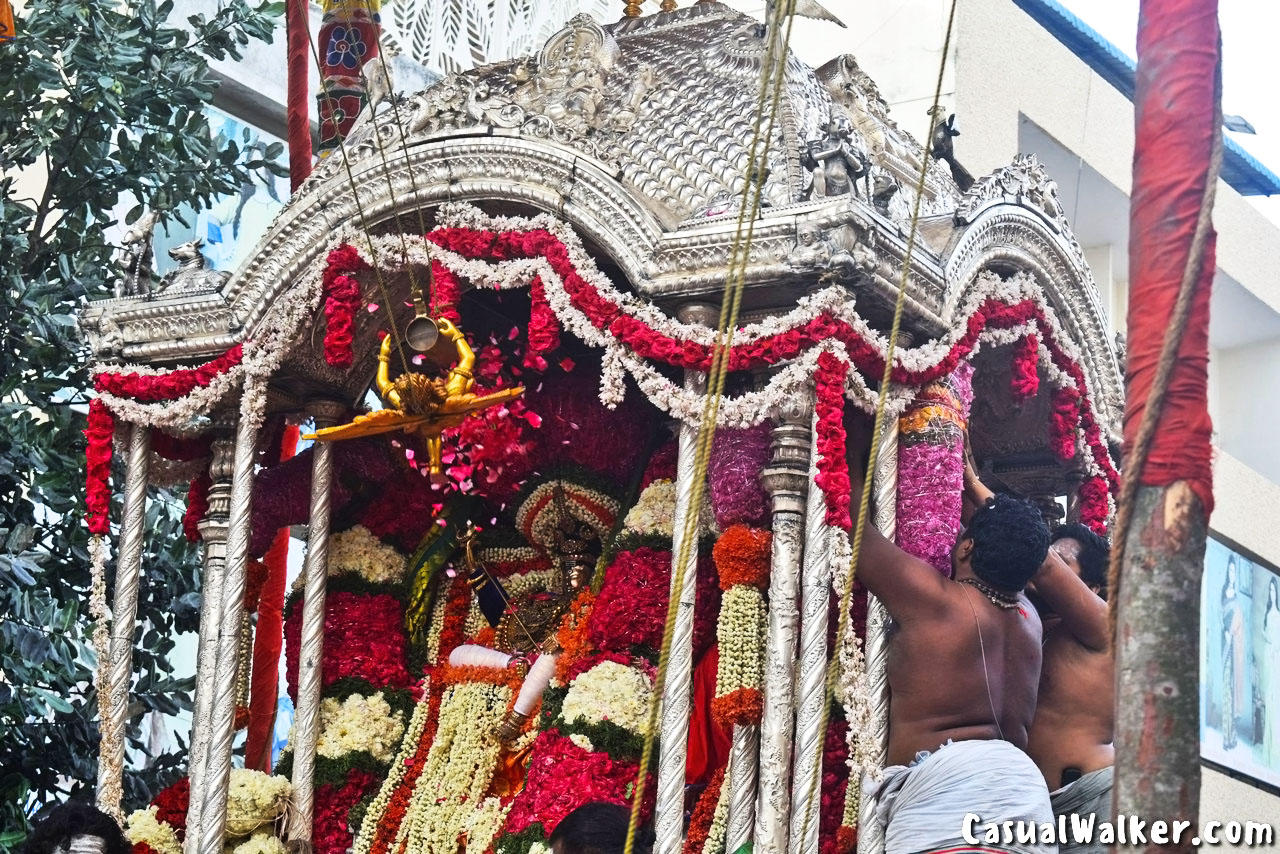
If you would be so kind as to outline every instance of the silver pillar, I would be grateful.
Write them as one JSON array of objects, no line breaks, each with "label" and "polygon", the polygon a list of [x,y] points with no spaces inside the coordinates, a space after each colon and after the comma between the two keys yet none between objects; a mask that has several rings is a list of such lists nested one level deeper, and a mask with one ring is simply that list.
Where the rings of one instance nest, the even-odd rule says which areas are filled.
[{"label": "silver pillar", "polygon": [[754,725],[736,725],[734,729],[727,782],[730,787],[726,831],[726,854],[734,854],[752,839],[758,783],[760,728]]},{"label": "silver pillar", "polygon": [[[298,703],[295,717],[293,738],[294,750],[292,808],[290,812],[288,832],[291,841],[310,841],[312,837],[314,790],[314,763],[319,731],[319,716],[322,684],[323,636],[327,579],[332,469],[332,443],[316,442],[313,446],[311,491],[307,549],[304,567],[304,597],[298,675]],[[344,407],[338,403],[324,401],[315,403],[310,408],[317,430],[333,425],[341,417]]]},{"label": "silver pillar", "polygon": [[[793,854],[818,854],[818,832],[821,809],[821,759],[826,735],[822,726],[827,698],[828,650],[827,641],[830,600],[831,562],[824,495],[816,484],[817,452],[810,454],[808,489],[806,501],[806,526],[801,587],[801,605],[802,609],[795,733],[795,749],[791,798],[789,850]],[[816,419],[810,445],[816,449]]]},{"label": "silver pillar", "polygon": [[[208,498],[208,513],[199,523],[203,546],[203,569],[201,581],[201,602],[196,683],[189,753],[188,774],[191,790],[194,794],[189,804],[184,854],[194,854],[198,850],[203,809],[204,776],[208,750],[210,715],[222,602],[222,584],[225,566],[234,446],[234,440],[224,435],[212,442],[212,455],[209,471],[211,482]],[[220,424],[224,431],[231,429],[232,419],[224,415]]]},{"label": "silver pillar", "polygon": [[791,766],[795,717],[795,672],[798,622],[798,599],[810,447],[811,398],[790,402],[773,432],[771,461],[762,475],[772,499],[772,547],[768,618],[768,635],[764,668],[763,717],[760,730],[759,779],[753,850],[758,854],[783,854],[787,849],[790,800]]},{"label": "silver pillar", "polygon": [[134,424],[129,426],[125,491],[110,632],[108,679],[106,685],[109,713],[101,723],[99,769],[97,803],[100,809],[118,819],[120,815],[128,701],[132,678],[132,657],[145,526],[146,496],[150,451],[150,428]]},{"label": "silver pillar", "polygon": [[[706,486],[697,482],[697,457],[700,428],[713,429],[708,425],[679,425],[676,495],[673,523],[673,559],[671,596],[678,597],[671,644],[669,648],[662,694],[661,733],[655,816],[655,854],[679,854],[682,845],[689,715],[691,702],[692,652],[698,555],[698,521]],[[718,321],[718,310],[711,306],[699,304],[681,307],[677,315],[682,322],[712,325]],[[701,372],[685,371],[685,390],[702,395],[707,391],[707,376]],[[685,534],[691,515],[694,527],[692,541],[688,543],[681,589],[675,589],[681,553],[686,550]]]},{"label": "silver pillar", "polygon": [[221,854],[223,843],[234,734],[234,709],[240,626],[250,534],[250,516],[256,447],[259,430],[256,420],[242,412],[236,427],[222,601],[216,650],[216,666],[211,686],[209,738],[206,763],[202,781],[204,791],[192,795],[203,798],[198,854]]}]

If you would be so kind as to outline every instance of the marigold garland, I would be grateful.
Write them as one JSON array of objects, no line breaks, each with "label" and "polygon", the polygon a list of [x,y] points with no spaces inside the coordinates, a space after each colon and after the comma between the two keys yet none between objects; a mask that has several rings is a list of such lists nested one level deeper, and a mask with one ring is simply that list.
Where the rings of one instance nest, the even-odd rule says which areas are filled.
[{"label": "marigold garland", "polygon": [[741,524],[730,526],[719,538],[712,550],[721,589],[726,591],[734,585],[745,584],[761,590],[768,589],[772,536],[769,531],[754,528]]},{"label": "marigold garland", "polygon": [[593,592],[588,589],[582,591],[575,599],[562,619],[561,624],[557,631],[556,637],[562,651],[557,657],[555,679],[558,684],[568,684],[570,670],[581,661],[588,652],[590,647],[588,632],[589,617],[596,598]]},{"label": "marigold garland", "polygon": [[716,680],[716,695],[712,702],[712,714],[715,721],[726,729],[734,725],[751,725],[760,723],[763,700],[762,696],[766,627],[766,609],[761,591],[752,585],[737,584],[724,591],[717,628],[719,651]]}]

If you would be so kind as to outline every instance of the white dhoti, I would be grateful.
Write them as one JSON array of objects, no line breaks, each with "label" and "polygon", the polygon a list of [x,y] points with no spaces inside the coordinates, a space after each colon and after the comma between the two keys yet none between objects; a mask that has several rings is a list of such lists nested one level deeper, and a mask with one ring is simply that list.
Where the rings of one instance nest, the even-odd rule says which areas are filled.
[{"label": "white dhoti", "polygon": [[[1062,854],[1102,854],[1108,847],[1096,841],[1098,824],[1112,821],[1112,791],[1114,775],[1114,766],[1108,766],[1084,775],[1074,782],[1051,793],[1051,802],[1055,815],[1067,817],[1067,841],[1060,846]],[[1073,831],[1077,827],[1086,827],[1093,831],[1093,838],[1087,842],[1083,839],[1077,840]]]},{"label": "white dhoti", "polygon": [[[987,825],[1009,821],[1033,823],[1037,826],[1054,821],[1049,793],[1039,769],[1022,750],[1003,740],[969,740],[948,743],[932,753],[922,751],[911,765],[886,767],[881,783],[869,787],[866,796],[875,799],[877,816],[885,830],[885,854],[915,854],[959,847],[974,847],[964,837],[965,816],[975,813],[980,819],[969,831],[982,841]],[[994,844],[979,841],[980,848],[1022,854],[1057,854],[1057,844],[1017,841]]]}]

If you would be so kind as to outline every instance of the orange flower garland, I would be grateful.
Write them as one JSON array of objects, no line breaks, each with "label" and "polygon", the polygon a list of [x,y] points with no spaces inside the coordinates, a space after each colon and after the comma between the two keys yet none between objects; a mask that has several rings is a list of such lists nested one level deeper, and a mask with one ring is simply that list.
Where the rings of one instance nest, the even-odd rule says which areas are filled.
[{"label": "orange flower garland", "polygon": [[588,626],[590,613],[595,600],[595,594],[589,590],[583,590],[574,601],[563,618],[556,635],[557,641],[562,650],[556,661],[555,681],[560,684],[568,684],[570,670],[592,650],[588,635]]},{"label": "orange flower garland", "polygon": [[716,694],[711,703],[712,718],[725,729],[733,725],[751,725],[760,723],[763,709],[762,683],[766,622],[766,611],[762,591],[768,586],[772,538],[769,532],[739,524],[732,526],[722,534],[712,550],[723,593],[717,629],[719,652],[716,681]]}]

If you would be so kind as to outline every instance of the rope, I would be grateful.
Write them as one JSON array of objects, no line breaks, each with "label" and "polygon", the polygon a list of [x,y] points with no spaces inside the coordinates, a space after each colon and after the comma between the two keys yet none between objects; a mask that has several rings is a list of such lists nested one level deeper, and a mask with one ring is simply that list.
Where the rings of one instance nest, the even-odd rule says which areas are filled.
[{"label": "rope", "polygon": [[[713,348],[707,389],[697,435],[692,491],[671,587],[658,666],[648,713],[649,721],[634,786],[624,854],[633,854],[641,807],[657,734],[659,705],[665,681],[680,594],[686,569],[697,534],[715,424],[728,366],[728,358],[740,310],[747,263],[764,187],[763,171],[779,107],[796,0],[786,0],[786,4],[778,4],[775,20],[767,22],[769,43],[765,55],[746,172],[746,183],[732,244],[716,339]],[[781,43],[775,37],[785,16],[787,23]]]},{"label": "rope", "polygon": [[868,476],[864,478],[852,545],[849,571],[841,593],[835,652],[828,665],[826,700],[823,705],[817,745],[818,756],[809,785],[805,819],[802,829],[802,839],[806,838],[813,814],[814,794],[819,791],[826,736],[830,721],[830,709],[835,697],[839,680],[839,646],[848,631],[853,586],[868,515],[872,485],[872,476],[879,451],[889,389],[892,377],[893,359],[901,325],[914,248],[916,243],[921,205],[930,162],[934,131],[939,121],[939,106],[946,64],[953,32],[957,0],[952,0],[950,6],[923,157],[914,200],[906,249],[901,268],[899,286],[890,333],[887,342],[884,368],[880,383],[868,464]]},{"label": "rope", "polygon": [[[391,334],[398,353],[403,371],[409,373],[409,365],[395,321],[391,299],[379,265],[374,265],[375,276],[387,314]],[[348,179],[348,183],[357,212],[360,228],[370,247],[374,244],[367,220],[354,179],[346,147],[340,139],[337,147],[341,154],[343,166]],[[311,53],[319,75],[322,94],[330,111],[331,121],[337,105],[329,89],[330,81],[324,76],[322,67],[315,42],[309,40]]]},{"label": "rope", "polygon": [[[1211,227],[1211,217],[1218,179],[1223,161],[1221,43],[1219,36],[1219,55],[1215,75],[1215,106],[1211,155],[1196,226],[1170,322],[1163,339],[1157,369],[1137,433],[1125,464],[1118,505],[1108,577],[1109,599],[1118,603],[1127,542],[1140,481],[1160,419],[1176,361],[1175,355],[1189,321],[1190,309],[1202,271],[1205,251]],[[1113,647],[1116,639],[1118,607],[1109,608],[1110,633]]]}]

